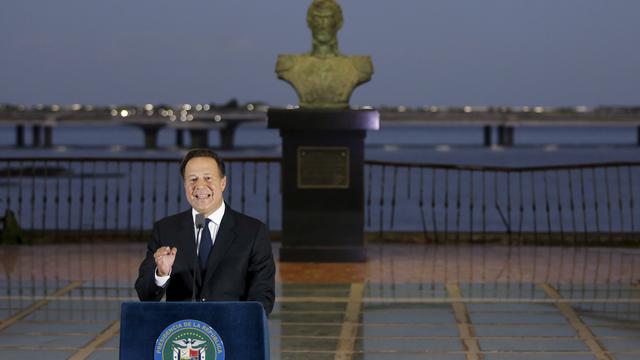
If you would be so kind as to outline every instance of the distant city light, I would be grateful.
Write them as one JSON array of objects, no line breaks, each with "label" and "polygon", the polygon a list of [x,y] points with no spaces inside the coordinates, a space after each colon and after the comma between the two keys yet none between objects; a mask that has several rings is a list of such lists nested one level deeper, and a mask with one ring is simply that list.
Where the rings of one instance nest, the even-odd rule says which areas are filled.
[{"label": "distant city light", "polygon": [[471,106],[465,106],[464,105],[463,110],[465,113],[470,113],[472,110]]},{"label": "distant city light", "polygon": [[214,121],[219,122],[222,120],[222,116],[219,115],[215,115],[214,117]]},{"label": "distant city light", "polygon": [[125,109],[124,109],[120,111],[120,116],[123,117],[127,117],[129,114],[129,112]]},{"label": "distant city light", "polygon": [[144,109],[147,111],[153,111],[154,108],[152,104],[145,104]]},{"label": "distant city light", "polygon": [[72,110],[75,111],[81,110],[82,106],[83,105],[77,104],[73,104],[71,107]]},{"label": "distant city light", "polygon": [[187,120],[188,121],[192,121],[194,118],[194,116],[190,114],[186,116]]},{"label": "distant city light", "polygon": [[110,112],[112,116],[116,116],[118,115],[118,111],[116,109],[112,109],[111,112]]},{"label": "distant city light", "polygon": [[208,111],[210,110],[210,106],[209,104],[205,104],[204,106],[203,104],[203,109],[204,111]]},{"label": "distant city light", "polygon": [[201,104],[197,104],[195,108],[197,112],[198,111],[202,111],[203,107]]},{"label": "distant city light", "polygon": [[182,107],[183,109],[187,111],[191,110],[192,106],[189,104],[184,104]]},{"label": "distant city light", "polygon": [[405,106],[398,106],[397,109],[398,112],[405,112],[407,111],[407,107]]},{"label": "distant city light", "polygon": [[[60,106],[59,105],[55,105],[55,104],[51,106],[52,111],[56,112],[60,110]],[[24,106],[23,109],[24,111]]]},{"label": "distant city light", "polygon": [[523,106],[522,108],[522,112],[529,112],[530,110],[531,109],[527,106]]},{"label": "distant city light", "polygon": [[436,106],[430,106],[429,110],[432,112],[438,112],[439,110],[440,109]]},{"label": "distant city light", "polygon": [[534,106],[534,112],[537,113],[542,113],[544,112],[544,108],[540,106],[536,106],[535,108]]},{"label": "distant city light", "polygon": [[255,107],[254,105],[250,103],[250,104],[247,105],[247,109],[248,111],[252,111],[256,108]]}]

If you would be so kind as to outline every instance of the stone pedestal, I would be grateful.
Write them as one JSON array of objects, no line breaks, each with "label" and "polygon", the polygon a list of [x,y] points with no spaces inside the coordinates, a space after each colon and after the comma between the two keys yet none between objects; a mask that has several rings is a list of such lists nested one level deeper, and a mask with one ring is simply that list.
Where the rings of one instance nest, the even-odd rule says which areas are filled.
[{"label": "stone pedestal", "polygon": [[366,252],[364,246],[364,141],[367,130],[377,130],[379,126],[379,113],[373,110],[352,110],[270,109],[268,113],[268,127],[280,130],[283,145],[282,180],[283,201],[282,205],[283,233],[280,261],[307,262],[366,262]]}]

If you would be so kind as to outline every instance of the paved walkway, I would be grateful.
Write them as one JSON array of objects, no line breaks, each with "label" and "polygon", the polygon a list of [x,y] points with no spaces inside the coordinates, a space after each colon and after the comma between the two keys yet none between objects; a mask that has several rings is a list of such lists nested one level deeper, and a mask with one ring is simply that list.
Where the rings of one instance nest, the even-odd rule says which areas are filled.
[{"label": "paved walkway", "polygon": [[[369,261],[365,264],[278,264],[277,302],[270,321],[272,359],[452,359],[525,360],[640,359],[640,256],[636,250],[487,246],[436,246],[377,244],[368,247]],[[142,244],[112,245],[96,244],[10,248],[0,247],[0,359],[44,358],[49,359],[118,359],[119,303],[137,300],[132,286],[144,249]]]}]

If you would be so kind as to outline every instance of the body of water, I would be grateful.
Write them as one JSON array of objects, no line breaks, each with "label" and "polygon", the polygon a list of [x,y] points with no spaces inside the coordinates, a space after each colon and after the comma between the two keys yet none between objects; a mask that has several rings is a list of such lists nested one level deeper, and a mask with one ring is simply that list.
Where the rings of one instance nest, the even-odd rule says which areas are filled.
[{"label": "body of water", "polygon": [[[482,127],[461,126],[439,127],[412,123],[388,124],[383,123],[380,131],[371,131],[367,134],[365,155],[367,159],[403,162],[423,162],[443,164],[518,166],[539,165],[577,164],[619,161],[640,161],[640,148],[637,144],[637,128],[630,127],[516,127],[515,132],[515,146],[510,148],[498,147],[483,147]],[[20,149],[15,149],[15,128],[3,125],[0,129],[0,145],[3,157],[70,156],[147,157],[180,158],[186,150],[175,148],[175,130],[167,128],[160,131],[157,150],[143,149],[143,133],[139,128],[122,126],[60,126],[53,130],[53,149],[40,149],[27,147]],[[277,130],[267,129],[264,124],[253,123],[240,126],[237,131],[235,140],[236,148],[230,151],[219,151],[226,157],[262,156],[281,156],[281,140]],[[218,131],[212,130],[209,134],[209,143],[213,148],[219,145]],[[189,134],[184,132],[185,145],[190,143]],[[30,131],[26,131],[26,144],[31,142]]]},{"label": "body of water", "polygon": [[[608,169],[508,174],[442,170],[436,167],[425,170],[388,167],[384,169],[368,167],[365,176],[367,207],[366,230],[440,230],[534,231],[635,231],[640,222],[635,204],[640,204],[638,168],[617,167]],[[131,127],[59,127],[54,130],[54,148],[13,148],[14,128],[0,127],[1,160],[12,157],[28,159],[32,157],[68,158],[91,157],[168,159],[173,161],[162,164],[124,163],[20,162],[4,162],[0,167],[0,178],[4,178],[0,194],[0,210],[7,205],[18,212],[22,224],[29,228],[51,229],[59,226],[78,229],[125,228],[147,229],[160,217],[188,207],[183,199],[177,163],[187,150],[174,147],[175,134],[173,129],[161,130],[158,150],[144,150],[142,130]],[[584,128],[554,127],[522,127],[516,129],[514,147],[486,147],[482,145],[482,127],[436,127],[411,124],[392,124],[368,133],[365,155],[367,159],[406,163],[416,163],[499,166],[547,166],[640,161],[640,147],[635,144],[635,128],[615,127]],[[233,206],[265,221],[275,230],[281,226],[279,165],[273,164],[268,175],[265,163],[258,166],[236,162],[229,165],[229,184],[225,197]],[[266,129],[264,124],[248,124],[238,128],[235,150],[221,151],[222,157],[276,157],[281,155],[280,137],[277,130]],[[52,167],[47,174],[34,176],[29,167]],[[210,145],[218,144],[218,132],[210,131]],[[58,216],[45,220],[43,209]],[[573,202],[580,210],[568,212]],[[486,213],[480,211],[483,204],[489,207]],[[267,191],[272,201],[266,205]],[[543,204],[550,205],[550,210],[543,210]],[[421,198],[425,208],[418,207]],[[125,202],[131,195],[135,201]]]}]

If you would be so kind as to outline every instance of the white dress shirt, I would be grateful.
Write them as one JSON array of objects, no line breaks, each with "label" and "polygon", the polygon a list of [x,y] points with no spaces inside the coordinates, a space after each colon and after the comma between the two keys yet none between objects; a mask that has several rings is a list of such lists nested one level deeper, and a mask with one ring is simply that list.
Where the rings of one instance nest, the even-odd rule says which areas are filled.
[{"label": "white dress shirt", "polygon": [[[211,214],[207,218],[211,220],[208,225],[211,236],[212,242],[212,249],[215,242],[220,225],[222,219],[225,211],[225,204],[226,203],[222,202],[221,206]],[[200,239],[202,235],[200,230],[200,236],[198,236],[199,231],[195,225],[195,218],[198,213],[195,209],[192,209],[192,214],[194,226],[194,231],[196,242],[196,252],[198,253],[199,249],[199,245]],[[166,276],[158,276],[156,267],[156,271],[154,272],[156,285],[162,287],[166,285],[170,277],[170,273]]]}]

